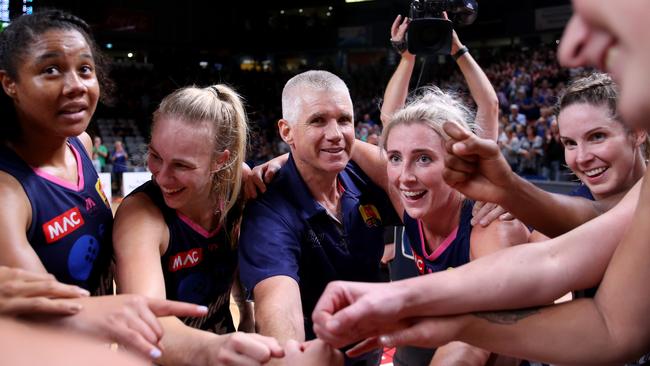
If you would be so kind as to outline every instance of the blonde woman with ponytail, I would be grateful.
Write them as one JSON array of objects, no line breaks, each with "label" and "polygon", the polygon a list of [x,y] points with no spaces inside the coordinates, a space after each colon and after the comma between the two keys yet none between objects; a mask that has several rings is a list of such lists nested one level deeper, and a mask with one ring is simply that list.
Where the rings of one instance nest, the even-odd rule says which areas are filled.
[{"label": "blonde woman with ponytail", "polygon": [[[127,196],[116,213],[114,237],[118,292],[137,293],[150,297],[181,300],[207,306],[207,317],[181,319],[174,317],[161,319],[165,334],[162,340],[163,355],[157,362],[163,365],[263,364],[273,357],[282,356],[283,351],[274,339],[254,334],[238,333],[223,335],[235,331],[229,308],[231,288],[238,289],[237,258],[237,245],[242,206],[240,191],[248,129],[246,115],[239,95],[226,85],[216,85],[205,88],[185,87],[165,97],[154,114],[147,162],[153,178]],[[245,303],[239,307],[242,318],[239,330],[253,332],[252,314]]]}]

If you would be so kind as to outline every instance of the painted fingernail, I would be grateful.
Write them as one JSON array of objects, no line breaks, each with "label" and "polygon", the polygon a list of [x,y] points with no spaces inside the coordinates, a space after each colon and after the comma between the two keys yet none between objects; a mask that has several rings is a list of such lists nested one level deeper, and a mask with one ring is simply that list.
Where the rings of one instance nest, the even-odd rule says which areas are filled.
[{"label": "painted fingernail", "polygon": [[208,311],[208,307],[204,306],[197,306],[198,311],[203,313],[207,313]]},{"label": "painted fingernail", "polygon": [[162,353],[159,348],[153,348],[150,352],[149,354],[152,359],[157,359],[161,357]]}]

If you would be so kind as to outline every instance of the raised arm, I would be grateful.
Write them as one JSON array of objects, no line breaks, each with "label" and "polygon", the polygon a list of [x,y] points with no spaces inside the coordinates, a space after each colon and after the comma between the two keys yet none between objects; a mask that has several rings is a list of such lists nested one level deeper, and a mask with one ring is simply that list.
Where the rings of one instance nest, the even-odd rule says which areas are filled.
[{"label": "raised arm", "polygon": [[476,132],[480,137],[496,141],[498,137],[498,122],[499,102],[495,91],[491,83],[482,69],[474,59],[469,52],[459,54],[459,50],[465,49],[454,30],[452,34],[452,40],[451,55],[459,55],[455,60],[461,71],[467,84],[472,97],[477,106],[475,122],[481,129]]},{"label": "raised arm", "polygon": [[502,250],[450,271],[445,271],[389,284],[364,284],[345,282],[335,282],[330,284],[321,298],[313,314],[315,324],[314,328],[318,336],[335,345],[344,344],[381,333],[401,325],[400,320],[413,317],[462,313],[476,311],[519,308],[549,303],[569,291],[587,288],[598,284],[619,241],[632,219],[639,192],[639,182],[616,207],[570,232],[546,242],[520,245]]},{"label": "raised arm", "polygon": [[[395,112],[404,106],[408,93],[410,79],[413,72],[416,60],[415,56],[405,49],[400,51],[401,59],[386,88],[382,105],[380,117],[384,126],[390,123],[390,119]],[[391,43],[405,45],[405,36],[410,20],[398,14],[391,28]]]}]

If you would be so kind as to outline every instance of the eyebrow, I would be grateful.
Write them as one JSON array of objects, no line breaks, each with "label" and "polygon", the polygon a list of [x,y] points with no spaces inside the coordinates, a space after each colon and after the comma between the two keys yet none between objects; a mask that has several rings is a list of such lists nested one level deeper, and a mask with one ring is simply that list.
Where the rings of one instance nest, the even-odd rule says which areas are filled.
[{"label": "eyebrow", "polygon": [[[172,164],[173,163],[179,163],[193,167],[198,167],[196,166],[198,165],[193,162],[187,160],[175,158],[171,159]],[[155,150],[157,149],[153,148],[151,144],[149,144],[148,147],[149,150],[155,154],[159,156],[160,154]]]},{"label": "eyebrow", "polygon": [[[38,63],[46,61],[50,59],[58,58],[63,56],[63,53],[58,51],[50,51],[36,57],[36,62]],[[92,54],[86,53],[82,53],[81,55],[80,53],[80,58],[88,59],[94,61]]]},{"label": "eyebrow", "polygon": [[[605,126],[600,126],[593,128],[585,132],[583,135],[588,135],[594,132],[601,130],[607,130],[609,129]],[[563,139],[569,139],[573,140],[573,138],[564,136],[560,134],[560,138]]]},{"label": "eyebrow", "polygon": [[[412,150],[405,153],[410,154],[414,154],[426,153],[438,156],[437,155],[434,150],[428,149],[414,149],[416,150]],[[386,153],[401,153],[400,151],[392,149],[393,150],[387,150]]]},{"label": "eyebrow", "polygon": [[[319,112],[315,112],[317,113],[314,113],[308,117],[307,121],[310,121],[317,118],[323,118],[328,115],[326,114],[328,113]],[[339,117],[339,118],[344,117],[342,118],[347,118],[351,120],[353,119],[352,115],[346,112],[343,112]]]}]

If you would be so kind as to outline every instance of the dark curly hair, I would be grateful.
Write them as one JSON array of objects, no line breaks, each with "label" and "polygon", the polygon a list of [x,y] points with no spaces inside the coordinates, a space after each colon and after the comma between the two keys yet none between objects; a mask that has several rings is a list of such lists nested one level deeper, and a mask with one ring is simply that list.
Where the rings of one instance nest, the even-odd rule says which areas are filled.
[{"label": "dark curly hair", "polygon": [[[88,24],[79,17],[60,10],[49,9],[27,15],[23,15],[14,20],[0,35],[0,70],[4,70],[11,79],[18,80],[18,68],[26,55],[31,44],[42,34],[53,29],[62,30],[74,30],[79,32],[85,39],[91,50],[95,65],[95,70],[102,93],[100,99],[103,103],[110,103],[112,92],[115,86],[108,77],[108,60],[100,50],[92,36]],[[4,120],[0,125],[0,136],[5,139],[15,138],[20,132],[12,99],[3,92],[0,96],[0,113]]]}]

